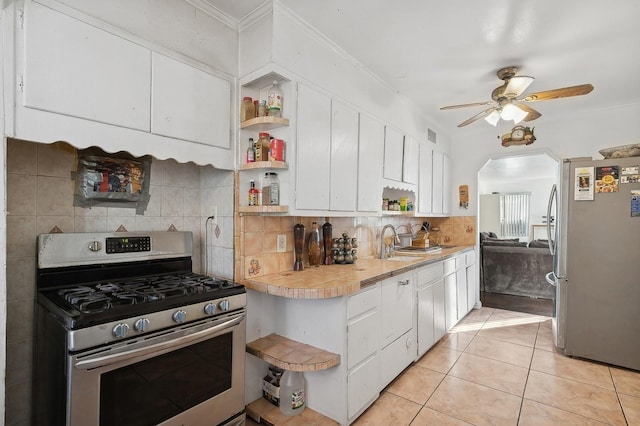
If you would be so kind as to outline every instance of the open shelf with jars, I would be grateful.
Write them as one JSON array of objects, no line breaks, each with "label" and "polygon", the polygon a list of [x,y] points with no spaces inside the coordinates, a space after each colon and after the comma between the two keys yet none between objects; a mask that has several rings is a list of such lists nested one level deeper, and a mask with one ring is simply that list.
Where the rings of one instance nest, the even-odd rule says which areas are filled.
[{"label": "open shelf with jars", "polygon": [[[288,204],[291,198],[289,165],[284,155],[294,156],[295,152],[289,145],[292,136],[289,119],[283,116],[271,116],[267,115],[249,118],[239,123],[240,128],[239,159],[238,169],[239,173],[239,192],[238,213],[243,215],[252,214],[285,214],[289,212]],[[241,98],[250,97],[254,100],[263,100],[267,99],[269,89],[276,80],[283,95],[283,108],[280,114],[284,115],[293,110],[295,94],[293,82],[276,72],[270,72],[262,73],[258,72],[241,79]],[[279,182],[279,205],[272,205],[267,203],[260,205],[249,205],[249,196],[250,182],[254,180],[256,189],[262,192],[262,184],[264,176],[269,173],[277,173],[277,178]],[[260,133],[269,133],[268,137],[283,140],[283,161],[273,161],[263,152],[259,155],[255,155],[255,159],[260,161],[247,162],[247,156],[250,137],[256,144],[260,138]],[[267,140],[266,146],[270,145]]]}]

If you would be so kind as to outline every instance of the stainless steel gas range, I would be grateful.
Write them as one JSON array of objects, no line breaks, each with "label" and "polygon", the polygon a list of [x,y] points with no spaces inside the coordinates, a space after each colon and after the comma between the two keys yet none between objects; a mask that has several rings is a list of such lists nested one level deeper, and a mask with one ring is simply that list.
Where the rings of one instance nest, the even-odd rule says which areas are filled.
[{"label": "stainless steel gas range", "polygon": [[34,352],[34,425],[191,425],[244,424],[244,372],[246,321],[246,291],[243,286],[192,272],[192,234],[188,232],[152,232],[148,233],[93,233],[43,234],[38,237],[36,332]]}]

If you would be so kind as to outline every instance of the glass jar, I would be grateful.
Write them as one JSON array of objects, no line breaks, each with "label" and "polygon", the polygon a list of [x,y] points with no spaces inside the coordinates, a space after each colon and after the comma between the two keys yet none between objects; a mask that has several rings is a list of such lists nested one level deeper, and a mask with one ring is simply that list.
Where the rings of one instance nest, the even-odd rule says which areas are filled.
[{"label": "glass jar", "polygon": [[310,266],[313,267],[319,266],[322,262],[322,241],[320,235],[320,231],[317,222],[312,222],[312,229],[310,232],[307,248],[309,263]]},{"label": "glass jar", "polygon": [[258,106],[257,116],[260,117],[268,116],[267,115],[267,107],[266,100],[260,100]]},{"label": "glass jar", "polygon": [[261,132],[257,141],[255,147],[255,157],[256,161],[269,161],[268,153],[270,140],[269,133],[265,132]]},{"label": "glass jar", "polygon": [[245,121],[255,117],[255,109],[252,98],[250,97],[244,97],[241,106],[241,111],[240,113],[241,121]]},{"label": "glass jar", "polygon": [[279,205],[279,180],[277,174],[278,173],[270,172],[265,174],[262,183],[262,205]]}]

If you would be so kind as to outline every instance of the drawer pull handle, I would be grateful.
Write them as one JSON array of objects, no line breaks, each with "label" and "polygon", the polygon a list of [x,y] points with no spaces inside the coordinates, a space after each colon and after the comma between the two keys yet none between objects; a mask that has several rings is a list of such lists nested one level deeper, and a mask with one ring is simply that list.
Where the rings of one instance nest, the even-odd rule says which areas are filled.
[{"label": "drawer pull handle", "polygon": [[399,280],[398,283],[400,285],[409,285],[410,281],[408,278],[407,280],[401,281],[403,280]]}]

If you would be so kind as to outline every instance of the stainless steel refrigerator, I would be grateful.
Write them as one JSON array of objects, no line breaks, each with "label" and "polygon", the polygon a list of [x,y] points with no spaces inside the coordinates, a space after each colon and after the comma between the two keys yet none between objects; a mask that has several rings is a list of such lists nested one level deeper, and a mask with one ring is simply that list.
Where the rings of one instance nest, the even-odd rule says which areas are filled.
[{"label": "stainless steel refrigerator", "polygon": [[555,216],[553,228],[548,228],[554,258],[554,271],[547,275],[547,281],[556,286],[553,332],[556,347],[567,355],[591,359],[640,371],[640,180],[639,174],[640,157],[618,159],[594,160],[581,158],[564,160],[561,168],[560,185],[552,189],[547,217]]}]

